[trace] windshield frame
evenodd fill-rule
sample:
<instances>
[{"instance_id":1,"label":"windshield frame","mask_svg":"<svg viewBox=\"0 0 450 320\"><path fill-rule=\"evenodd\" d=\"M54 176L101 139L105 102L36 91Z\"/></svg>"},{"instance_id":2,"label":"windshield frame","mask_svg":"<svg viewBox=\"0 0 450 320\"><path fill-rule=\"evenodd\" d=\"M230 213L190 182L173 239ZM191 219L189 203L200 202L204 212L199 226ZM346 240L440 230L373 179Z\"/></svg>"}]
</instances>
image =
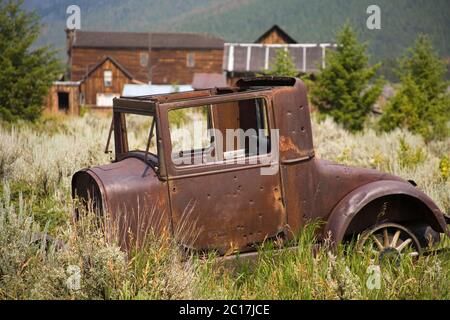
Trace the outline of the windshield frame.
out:
<instances>
[{"instance_id":1,"label":"windshield frame","mask_svg":"<svg viewBox=\"0 0 450 320\"><path fill-rule=\"evenodd\" d=\"M114 133L115 148L114 152L115 158L114 162L119 162L130 157L137 157L144 161L157 171L160 164L159 155L161 151L158 141L158 123L156 114L145 113L141 112L137 113L128 111L126 112L115 109L113 115L106 148L105 153L109 154L113 153L109 147L111 143L112 134ZM148 133L146 141L146 150L129 150L127 124L126 119L126 115L137 115L152 118L151 124L148 128ZM152 140L153 142L154 140L158 155L149 151Z\"/></svg>"}]
</instances>

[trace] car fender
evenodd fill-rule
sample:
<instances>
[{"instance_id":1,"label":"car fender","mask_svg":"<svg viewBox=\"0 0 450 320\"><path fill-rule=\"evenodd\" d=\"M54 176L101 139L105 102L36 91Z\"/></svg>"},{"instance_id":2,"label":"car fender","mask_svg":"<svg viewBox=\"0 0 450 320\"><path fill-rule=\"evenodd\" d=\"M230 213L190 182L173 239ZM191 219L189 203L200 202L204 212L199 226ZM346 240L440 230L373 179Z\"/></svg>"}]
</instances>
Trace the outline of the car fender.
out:
<instances>
[{"instance_id":1,"label":"car fender","mask_svg":"<svg viewBox=\"0 0 450 320\"><path fill-rule=\"evenodd\" d=\"M387 196L404 195L419 201L425 206L428 216L435 224L435 229L440 228L437 231L450 235L444 216L444 215L431 198L417 188L407 182L395 181L377 181L362 186L351 192L340 201L334 208L331 213L324 229L323 237L331 237L331 241L335 244L341 243L346 234L348 228L353 219L368 205L372 202L383 197Z\"/></svg>"}]
</instances>

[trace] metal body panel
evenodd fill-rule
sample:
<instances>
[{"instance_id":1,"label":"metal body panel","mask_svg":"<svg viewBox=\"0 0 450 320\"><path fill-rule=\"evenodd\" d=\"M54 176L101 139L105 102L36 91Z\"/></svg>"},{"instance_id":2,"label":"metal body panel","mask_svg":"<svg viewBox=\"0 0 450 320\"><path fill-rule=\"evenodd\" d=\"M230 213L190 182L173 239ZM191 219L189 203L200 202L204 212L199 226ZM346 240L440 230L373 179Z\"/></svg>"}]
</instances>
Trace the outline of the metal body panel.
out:
<instances>
[{"instance_id":1,"label":"metal body panel","mask_svg":"<svg viewBox=\"0 0 450 320\"><path fill-rule=\"evenodd\" d=\"M282 173L286 203L288 213L288 223L294 235L309 221L318 219L326 221L337 203L342 199L350 192L359 187L374 181L385 180L393 180L397 179L402 181L400 178L374 170L348 167L324 160L313 158L313 159L292 164L283 164L281 169Z\"/></svg>"},{"instance_id":2,"label":"metal body panel","mask_svg":"<svg viewBox=\"0 0 450 320\"><path fill-rule=\"evenodd\" d=\"M253 245L261 243L267 238L275 237L283 232L286 221L286 215L281 196L279 176L266 176L260 175L259 168L226 172L217 172L202 176L187 177L169 181L174 230L182 237L184 246L198 250L217 250L222 254L231 251L247 252L255 249ZM188 230L188 235L183 234Z\"/></svg>"},{"instance_id":3,"label":"metal body panel","mask_svg":"<svg viewBox=\"0 0 450 320\"><path fill-rule=\"evenodd\" d=\"M107 226L111 235L117 238L122 248L129 248L131 244L138 245L142 244L150 228L158 234L165 232L171 232L169 199L168 194L167 182L160 181L157 175L152 168L139 158L128 158L119 162L108 165L86 169L84 172L92 177L98 184L104 203L104 212L107 212ZM76 180L78 176L74 176L73 188L84 188Z\"/></svg>"}]
</instances>

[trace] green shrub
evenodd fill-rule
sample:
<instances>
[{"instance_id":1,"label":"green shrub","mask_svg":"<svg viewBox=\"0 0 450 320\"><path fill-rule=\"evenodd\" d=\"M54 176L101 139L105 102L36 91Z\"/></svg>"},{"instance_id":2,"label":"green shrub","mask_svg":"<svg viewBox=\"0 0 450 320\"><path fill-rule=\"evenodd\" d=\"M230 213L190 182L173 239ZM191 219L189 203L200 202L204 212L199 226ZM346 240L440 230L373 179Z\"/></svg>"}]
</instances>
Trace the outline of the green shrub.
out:
<instances>
[{"instance_id":1,"label":"green shrub","mask_svg":"<svg viewBox=\"0 0 450 320\"><path fill-rule=\"evenodd\" d=\"M366 120L381 92L383 83L380 79L371 84L370 81L375 78L376 72L380 65L376 65L371 67L368 65L369 59L366 53L367 45L358 43L357 37L350 25L346 24L340 31L337 36L337 48L335 52L331 50L327 53L326 60L326 67L317 75L317 79L311 89L311 98L314 105L318 108L320 112L331 116L336 122L341 124L348 130L353 132L362 130Z\"/></svg>"},{"instance_id":2,"label":"green shrub","mask_svg":"<svg viewBox=\"0 0 450 320\"><path fill-rule=\"evenodd\" d=\"M272 61L268 70L262 72L262 75L269 76L277 76L292 77L296 77L299 73L295 65L289 52L282 49L277 50L275 59Z\"/></svg>"},{"instance_id":3,"label":"green shrub","mask_svg":"<svg viewBox=\"0 0 450 320\"><path fill-rule=\"evenodd\" d=\"M398 151L397 150L398 161L401 166L409 169L417 167L419 164L423 163L426 159L426 154L422 148L414 148L406 142L405 138L400 138L400 145Z\"/></svg>"},{"instance_id":4,"label":"green shrub","mask_svg":"<svg viewBox=\"0 0 450 320\"><path fill-rule=\"evenodd\" d=\"M430 40L425 36L420 36L416 42L415 47L408 50L407 54L399 61L399 66L398 72L400 79L400 87L397 93L389 102L379 123L380 129L386 131L390 131L398 127L406 128L412 132L421 135L428 141L435 139L444 139L449 136L450 131L449 127L450 115L450 96L447 92L448 82L444 80L446 69L445 64L442 62L433 48Z\"/></svg>"},{"instance_id":5,"label":"green shrub","mask_svg":"<svg viewBox=\"0 0 450 320\"><path fill-rule=\"evenodd\" d=\"M44 101L52 82L64 70L56 58L56 52L52 51L49 47L33 48L33 43L39 38L41 26L38 16L34 13L29 13L22 9L23 0L10 0L0 2L0 115L0 119L7 121L15 121L21 119L34 121L39 118L42 112Z\"/></svg>"},{"instance_id":6,"label":"green shrub","mask_svg":"<svg viewBox=\"0 0 450 320\"><path fill-rule=\"evenodd\" d=\"M447 181L450 176L450 159L448 156L444 156L441 160L439 166L440 171L442 179Z\"/></svg>"}]
</instances>

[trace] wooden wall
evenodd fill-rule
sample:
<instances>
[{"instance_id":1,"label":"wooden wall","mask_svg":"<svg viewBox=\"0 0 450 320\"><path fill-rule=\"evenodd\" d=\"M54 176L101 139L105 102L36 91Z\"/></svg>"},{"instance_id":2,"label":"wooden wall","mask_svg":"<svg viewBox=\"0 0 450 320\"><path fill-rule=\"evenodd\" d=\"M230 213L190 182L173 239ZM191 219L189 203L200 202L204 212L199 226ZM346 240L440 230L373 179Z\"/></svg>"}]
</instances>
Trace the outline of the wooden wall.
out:
<instances>
[{"instance_id":1,"label":"wooden wall","mask_svg":"<svg viewBox=\"0 0 450 320\"><path fill-rule=\"evenodd\" d=\"M287 39L284 38L280 33L275 30L271 31L266 37L261 40L260 43L265 44L288 44Z\"/></svg>"},{"instance_id":2,"label":"wooden wall","mask_svg":"<svg viewBox=\"0 0 450 320\"><path fill-rule=\"evenodd\" d=\"M152 51L151 59L152 67L152 84L171 84L175 83L182 84L192 84L195 73L222 73L223 59L223 52L222 48L217 50L156 50ZM195 67L187 67L187 56L192 53L195 58Z\"/></svg>"},{"instance_id":3,"label":"wooden wall","mask_svg":"<svg viewBox=\"0 0 450 320\"><path fill-rule=\"evenodd\" d=\"M64 92L69 94L69 108L67 113L70 115L79 115L80 111L80 89L78 85L67 85L59 84L57 85L53 84L47 96L47 103L45 111L51 113L59 113L58 102L58 92Z\"/></svg>"},{"instance_id":4,"label":"wooden wall","mask_svg":"<svg viewBox=\"0 0 450 320\"><path fill-rule=\"evenodd\" d=\"M80 48L72 48L71 81L77 81L81 80L89 70L93 68L100 60L107 56L111 56L123 67L133 75L134 79L146 83L150 82L149 75L151 71L153 84L192 84L194 73L222 73L223 53L223 49L211 50L178 50L174 49L156 50L156 49L149 53L149 60L151 63L151 70L145 66L141 66L141 53L148 53L144 50L106 49ZM192 52L195 56L195 67L191 68L187 66L187 55Z\"/></svg>"},{"instance_id":5,"label":"wooden wall","mask_svg":"<svg viewBox=\"0 0 450 320\"><path fill-rule=\"evenodd\" d=\"M87 105L96 105L97 93L109 93L122 94L123 89L125 84L131 83L132 79L128 78L116 65L109 60L107 60L93 72L90 75L81 85L81 91L84 95L85 103ZM104 87L104 70L111 70L113 75L112 87Z\"/></svg>"},{"instance_id":6,"label":"wooden wall","mask_svg":"<svg viewBox=\"0 0 450 320\"><path fill-rule=\"evenodd\" d=\"M116 60L119 63L129 72L133 75L135 79L144 82L148 82L148 70L147 66L141 67L141 54L148 54L147 50L108 49L79 48L73 48L72 50L71 81L80 81L86 74L90 70L105 57L109 56Z\"/></svg>"}]
</instances>

